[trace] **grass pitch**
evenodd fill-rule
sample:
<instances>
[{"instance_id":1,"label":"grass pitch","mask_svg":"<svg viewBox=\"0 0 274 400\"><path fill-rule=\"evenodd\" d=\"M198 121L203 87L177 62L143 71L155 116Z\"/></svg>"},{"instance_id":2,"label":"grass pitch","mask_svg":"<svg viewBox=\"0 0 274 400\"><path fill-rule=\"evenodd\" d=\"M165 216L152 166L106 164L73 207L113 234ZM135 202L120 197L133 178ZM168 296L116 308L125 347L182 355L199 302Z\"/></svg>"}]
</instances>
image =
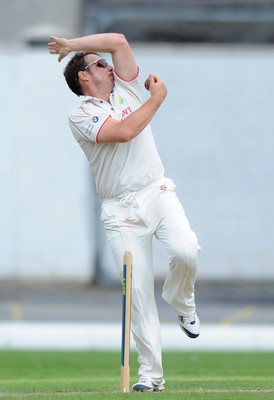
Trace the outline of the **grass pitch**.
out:
<instances>
[{"instance_id":1,"label":"grass pitch","mask_svg":"<svg viewBox=\"0 0 274 400\"><path fill-rule=\"evenodd\" d=\"M161 400L172 399L182 399L186 400L207 399L213 400L274 399L274 353L266 352L243 353L231 352L164 352L163 356L166 384L166 391L159 393L139 393L133 392L125 394L119 392L120 378L120 356L119 352L71 351L0 351L0 399L42 399L49 400L72 399L90 399L99 400L110 399L139 398L145 399L152 396L160 396ZM134 352L131 356L131 385L137 381L137 356Z\"/></svg>"}]
</instances>

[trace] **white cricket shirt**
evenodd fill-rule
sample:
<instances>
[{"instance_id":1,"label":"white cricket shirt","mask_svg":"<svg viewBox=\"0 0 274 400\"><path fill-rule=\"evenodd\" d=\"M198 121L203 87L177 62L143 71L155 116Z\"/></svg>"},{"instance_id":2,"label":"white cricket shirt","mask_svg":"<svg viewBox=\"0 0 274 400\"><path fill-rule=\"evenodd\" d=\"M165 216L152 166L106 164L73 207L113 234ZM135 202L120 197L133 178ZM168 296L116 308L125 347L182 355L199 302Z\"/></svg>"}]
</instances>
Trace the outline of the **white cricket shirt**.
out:
<instances>
[{"instance_id":1,"label":"white cricket shirt","mask_svg":"<svg viewBox=\"0 0 274 400\"><path fill-rule=\"evenodd\" d=\"M108 118L113 118L120 121L124 119L142 105L139 75L135 79L130 82L126 82L121 79L114 72L115 80L114 89L110 96L110 103L94 97L84 97L82 103L74 108L69 115L69 122L72 133L84 152L89 162L95 177L96 189L101 199L123 197L132 191L138 191L158 180L164 175L164 168L156 147L150 126L149 124L140 134L130 141L125 143L98 143L97 138L101 128Z\"/></svg>"}]
</instances>

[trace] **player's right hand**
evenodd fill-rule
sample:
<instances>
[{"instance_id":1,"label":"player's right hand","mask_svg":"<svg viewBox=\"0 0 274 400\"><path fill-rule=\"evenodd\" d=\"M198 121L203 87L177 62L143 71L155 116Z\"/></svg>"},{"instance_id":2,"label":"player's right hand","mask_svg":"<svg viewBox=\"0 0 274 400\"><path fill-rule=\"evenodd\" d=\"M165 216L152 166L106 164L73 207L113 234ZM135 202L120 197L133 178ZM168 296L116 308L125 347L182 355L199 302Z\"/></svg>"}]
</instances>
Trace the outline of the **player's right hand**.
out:
<instances>
[{"instance_id":1,"label":"player's right hand","mask_svg":"<svg viewBox=\"0 0 274 400\"><path fill-rule=\"evenodd\" d=\"M50 54L59 54L58 60L59 62L70 53L69 45L69 41L68 40L64 38L60 38L56 36L50 36L49 39L53 40L52 42L48 43L48 47Z\"/></svg>"},{"instance_id":2,"label":"player's right hand","mask_svg":"<svg viewBox=\"0 0 274 400\"><path fill-rule=\"evenodd\" d=\"M151 96L159 96L162 100L162 102L165 98L167 94L167 88L165 84L162 79L158 76L154 75L149 75L149 89Z\"/></svg>"}]
</instances>

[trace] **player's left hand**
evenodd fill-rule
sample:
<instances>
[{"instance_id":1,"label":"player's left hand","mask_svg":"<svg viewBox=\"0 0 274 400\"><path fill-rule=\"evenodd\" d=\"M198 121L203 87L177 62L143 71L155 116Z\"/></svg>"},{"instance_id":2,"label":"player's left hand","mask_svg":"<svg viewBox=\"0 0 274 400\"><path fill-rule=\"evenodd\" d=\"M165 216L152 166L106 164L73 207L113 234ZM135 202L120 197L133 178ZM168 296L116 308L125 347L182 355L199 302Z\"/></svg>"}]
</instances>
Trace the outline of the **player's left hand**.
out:
<instances>
[{"instance_id":1,"label":"player's left hand","mask_svg":"<svg viewBox=\"0 0 274 400\"><path fill-rule=\"evenodd\" d=\"M48 47L50 54L59 54L58 60L59 62L70 53L69 44L69 43L68 39L62 38L60 38L56 36L51 36L49 37L52 41L53 39L53 42L48 43Z\"/></svg>"}]
</instances>

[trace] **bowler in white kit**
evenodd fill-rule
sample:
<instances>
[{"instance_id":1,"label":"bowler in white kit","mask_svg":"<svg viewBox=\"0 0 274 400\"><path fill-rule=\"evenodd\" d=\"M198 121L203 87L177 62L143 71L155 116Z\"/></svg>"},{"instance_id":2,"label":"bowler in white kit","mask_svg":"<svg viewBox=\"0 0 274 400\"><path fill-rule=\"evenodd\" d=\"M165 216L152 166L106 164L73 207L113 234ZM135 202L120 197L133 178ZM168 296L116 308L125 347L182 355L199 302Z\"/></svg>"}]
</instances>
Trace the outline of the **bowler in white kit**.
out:
<instances>
[{"instance_id":1,"label":"bowler in white kit","mask_svg":"<svg viewBox=\"0 0 274 400\"><path fill-rule=\"evenodd\" d=\"M51 54L59 54L59 62L72 51L74 54L63 71L69 88L81 98L79 104L69 113L69 124L73 135L87 157L95 178L97 192L102 201L102 212L101 216L121 280L124 254L128 249L132 254L133 259L131 328L138 352L139 370L139 381L131 388L136 391L163 391L165 383L162 362L160 326L154 295L154 279L152 255L152 241L154 236L163 244L169 259L169 271L163 286L162 297L177 312L179 325L190 338L198 338L200 331L200 323L196 312L194 290L197 273L197 256L199 247L196 235L192 230L176 193L176 187L173 181L167 177L151 131L150 122L165 99L167 92L165 84L158 75L149 75L150 98L143 103L141 97L141 83L139 77L139 69L130 45L124 35L115 33L102 33L69 40L51 35L48 47ZM113 66L108 64L98 53L110 53ZM159 132L166 135L168 140L168 132Z\"/></svg>"}]
</instances>

